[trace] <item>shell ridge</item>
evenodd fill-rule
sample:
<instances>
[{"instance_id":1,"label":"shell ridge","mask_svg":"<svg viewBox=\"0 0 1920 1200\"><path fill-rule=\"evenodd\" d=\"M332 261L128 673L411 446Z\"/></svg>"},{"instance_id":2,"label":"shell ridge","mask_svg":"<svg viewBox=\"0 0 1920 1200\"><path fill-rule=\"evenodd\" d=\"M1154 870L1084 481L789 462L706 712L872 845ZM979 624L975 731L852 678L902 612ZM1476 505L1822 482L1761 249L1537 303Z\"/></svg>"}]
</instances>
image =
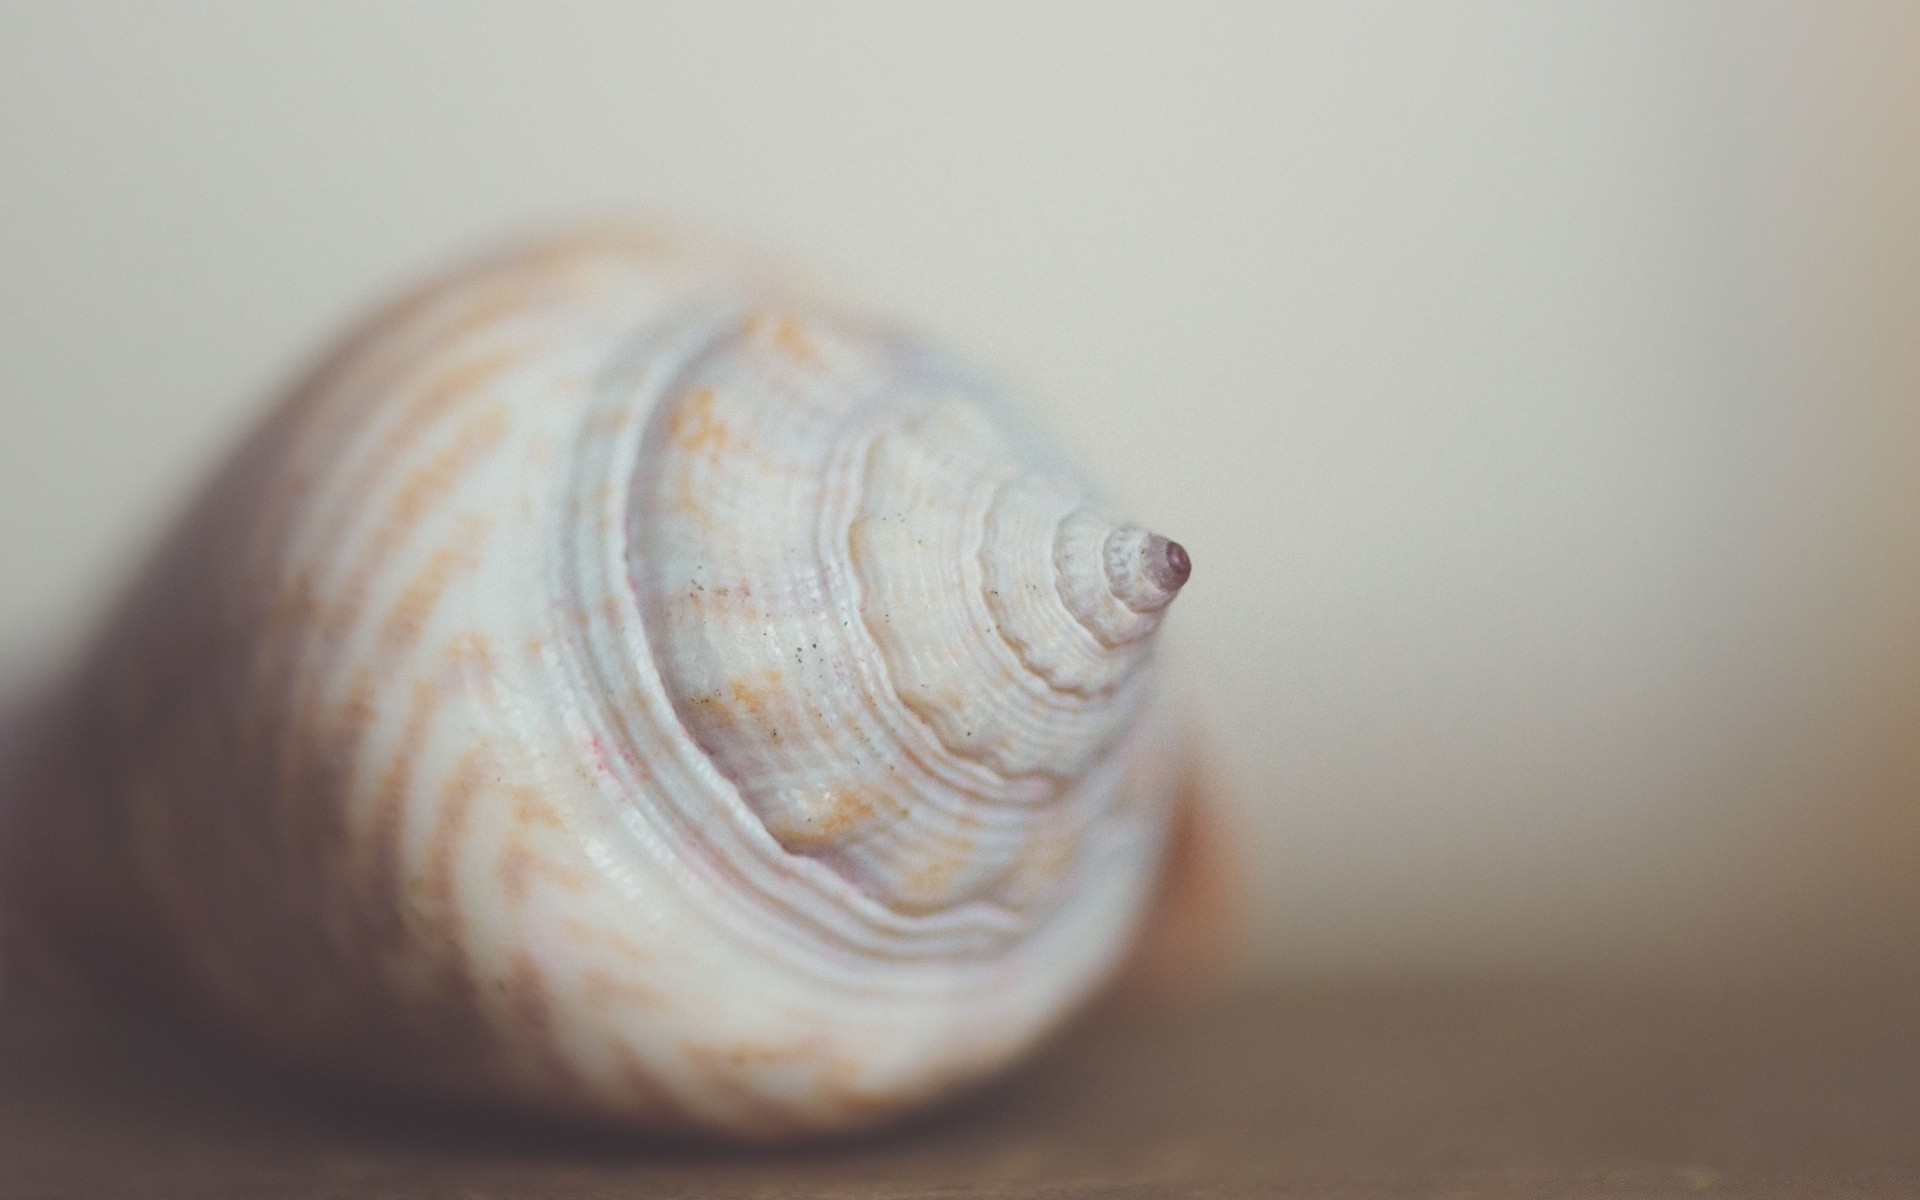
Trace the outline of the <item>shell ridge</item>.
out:
<instances>
[{"instance_id":1,"label":"shell ridge","mask_svg":"<svg viewBox=\"0 0 1920 1200\"><path fill-rule=\"evenodd\" d=\"M898 958L901 946L875 937L915 934L933 941L912 957L929 959L958 953L967 958L979 955L938 936L940 925L954 925L956 916L978 923L986 913L947 914L944 921L909 920L872 901L826 865L787 851L770 833L720 766L688 739L673 745L667 752L690 777L705 780L699 791L721 801L729 829L757 849L743 858L739 844L713 841L714 828L671 801L671 788L657 787L642 790L667 797L674 837L689 844L705 843L721 854L728 878L755 896L754 921L739 920L736 933L803 969L816 970L820 964L796 952L793 941L754 923L769 914L782 914L782 923L799 918L798 928L871 958ZM698 345L682 348L669 369L661 364L659 346L636 346L632 358L649 361L645 379L609 387L602 403L622 403L622 389L632 388L656 399L645 427L622 430L623 447L613 458L612 475L627 476L641 453L641 439L671 417L668 404L659 402L701 357L719 345L739 322L737 307L703 315ZM656 700L676 729L685 725L656 669L643 618L625 623L623 646L614 654L587 654L585 665L590 671L614 670L619 685L601 678L588 685L586 694L618 694L627 687ZM586 553L620 565L621 600L639 618L642 601L631 585L631 539L624 531L624 520L611 527L604 521L587 523L604 530L605 541ZM814 906L803 920L789 910L780 894L764 886L754 866L776 865L786 878L802 882L810 892L834 896L834 904ZM626 819L653 820L660 814L629 810ZM621 736L634 740L630 727Z\"/></svg>"},{"instance_id":2,"label":"shell ridge","mask_svg":"<svg viewBox=\"0 0 1920 1200\"><path fill-rule=\"evenodd\" d=\"M1128 661L1116 676L1081 684L1059 677L1062 672L1049 670L1044 662L1034 654L1031 644L1012 630L1005 615L995 606L992 625L1029 672L1047 683L1050 688L1084 702L1111 696L1141 667L1138 659ZM1072 623L1078 635L1085 638L1084 650L1089 654L1100 654L1113 649L1082 621L1075 619ZM1053 571L1050 579L1054 595L1061 596L1061 567L1057 551L1049 558ZM997 487L993 503L997 508L1005 492L1019 479L1015 476L1002 481ZM984 538L980 553L985 556L987 548Z\"/></svg>"}]
</instances>

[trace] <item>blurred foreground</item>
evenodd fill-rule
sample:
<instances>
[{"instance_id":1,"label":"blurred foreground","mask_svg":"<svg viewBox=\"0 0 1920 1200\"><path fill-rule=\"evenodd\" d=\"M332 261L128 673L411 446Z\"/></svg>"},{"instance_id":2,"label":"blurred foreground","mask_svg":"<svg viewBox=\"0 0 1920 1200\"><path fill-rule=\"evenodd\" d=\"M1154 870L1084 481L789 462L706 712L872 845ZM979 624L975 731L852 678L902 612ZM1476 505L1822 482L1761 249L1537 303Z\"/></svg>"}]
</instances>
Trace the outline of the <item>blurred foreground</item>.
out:
<instances>
[{"instance_id":1,"label":"blurred foreground","mask_svg":"<svg viewBox=\"0 0 1920 1200\"><path fill-rule=\"evenodd\" d=\"M1224 996L1180 1017L1099 1011L1013 1080L886 1136L795 1153L731 1152L562 1134L495 1119L458 1120L284 1089L196 1045L96 1025L72 1010L12 1010L0 1024L0 1195L105 1200L182 1196L324 1198L684 1196L1137 1198L1167 1196L1743 1197L1913 1196L1920 1187L1920 1056L1920 976L1882 975L1874 981L1658 991L1451 985L1250 989Z\"/></svg>"}]
</instances>

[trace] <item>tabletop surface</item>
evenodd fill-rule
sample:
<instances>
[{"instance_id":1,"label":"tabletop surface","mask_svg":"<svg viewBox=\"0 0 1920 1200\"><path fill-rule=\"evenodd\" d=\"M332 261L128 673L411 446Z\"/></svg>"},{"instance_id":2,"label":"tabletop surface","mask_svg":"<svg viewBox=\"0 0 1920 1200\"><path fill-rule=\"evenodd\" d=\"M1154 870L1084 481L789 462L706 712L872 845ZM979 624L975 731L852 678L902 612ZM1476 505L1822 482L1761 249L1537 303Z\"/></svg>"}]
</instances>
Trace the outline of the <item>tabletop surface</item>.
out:
<instances>
[{"instance_id":1,"label":"tabletop surface","mask_svg":"<svg viewBox=\"0 0 1920 1200\"><path fill-rule=\"evenodd\" d=\"M1244 987L1176 1015L1104 1010L1081 1022L1020 1075L986 1093L877 1138L799 1151L730 1152L528 1129L523 1123L447 1118L301 1094L194 1044L15 1002L0 1015L0 1197L486 1198L717 1197L1149 1197L1920 1196L1920 982L1687 991L1503 984Z\"/></svg>"}]
</instances>

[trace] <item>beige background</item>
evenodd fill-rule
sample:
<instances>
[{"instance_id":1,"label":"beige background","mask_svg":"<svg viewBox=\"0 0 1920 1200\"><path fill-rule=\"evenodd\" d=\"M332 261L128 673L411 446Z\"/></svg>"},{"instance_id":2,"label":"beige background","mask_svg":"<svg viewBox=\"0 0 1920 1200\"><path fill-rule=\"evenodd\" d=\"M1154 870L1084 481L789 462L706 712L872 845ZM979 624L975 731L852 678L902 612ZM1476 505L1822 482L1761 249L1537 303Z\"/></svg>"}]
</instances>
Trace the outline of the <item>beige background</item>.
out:
<instances>
[{"instance_id":1,"label":"beige background","mask_svg":"<svg viewBox=\"0 0 1920 1200\"><path fill-rule=\"evenodd\" d=\"M631 206L714 221L808 258L1000 368L1141 518L1188 543L1198 566L1173 636L1229 777L1259 902L1258 961L1302 969L1721 963L1920 925L1920 585L1920 8L1902 5L1051 6L430 4L264 5L0 3L0 646L17 672L49 659L264 395L360 305L429 264L534 219Z\"/></svg>"}]
</instances>

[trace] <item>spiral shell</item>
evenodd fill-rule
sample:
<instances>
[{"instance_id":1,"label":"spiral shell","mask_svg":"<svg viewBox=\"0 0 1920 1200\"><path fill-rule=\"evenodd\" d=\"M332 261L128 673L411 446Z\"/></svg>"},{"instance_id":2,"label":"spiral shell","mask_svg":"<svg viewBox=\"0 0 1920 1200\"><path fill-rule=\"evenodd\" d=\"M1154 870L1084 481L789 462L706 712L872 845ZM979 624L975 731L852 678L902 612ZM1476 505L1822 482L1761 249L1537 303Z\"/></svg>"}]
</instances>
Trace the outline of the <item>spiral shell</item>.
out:
<instances>
[{"instance_id":1,"label":"spiral shell","mask_svg":"<svg viewBox=\"0 0 1920 1200\"><path fill-rule=\"evenodd\" d=\"M372 320L319 366L231 461L142 577L71 692L62 745L69 797L44 833L43 889L66 924L284 1058L353 1078L660 1129L699 1129L762 1138L855 1128L942 1096L1011 1062L1104 978L1127 945L1163 850L1175 759L1152 656L1156 627L1189 570L1181 548L1119 518L971 372L910 334L816 299L757 263L640 235L604 234L518 249L436 282Z\"/></svg>"}]
</instances>

